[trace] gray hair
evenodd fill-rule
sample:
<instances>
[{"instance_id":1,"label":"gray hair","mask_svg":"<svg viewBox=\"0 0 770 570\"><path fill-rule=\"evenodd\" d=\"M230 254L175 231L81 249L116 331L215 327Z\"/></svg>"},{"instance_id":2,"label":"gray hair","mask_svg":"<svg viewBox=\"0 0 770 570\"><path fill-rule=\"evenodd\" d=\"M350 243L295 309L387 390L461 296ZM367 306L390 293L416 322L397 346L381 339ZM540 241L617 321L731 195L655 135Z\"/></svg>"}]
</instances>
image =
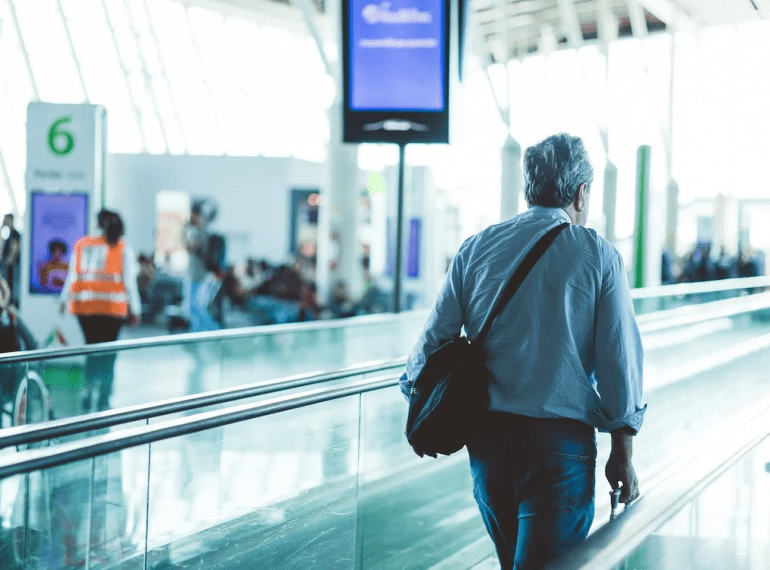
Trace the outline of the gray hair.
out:
<instances>
[{"instance_id":1,"label":"gray hair","mask_svg":"<svg viewBox=\"0 0 770 570\"><path fill-rule=\"evenodd\" d=\"M540 206L562 208L569 206L573 201L581 184L586 183L589 187L593 180L593 169L588 158L587 152L580 138L563 133L558 133L528 148L524 156L525 197L529 206Z\"/></svg>"}]
</instances>

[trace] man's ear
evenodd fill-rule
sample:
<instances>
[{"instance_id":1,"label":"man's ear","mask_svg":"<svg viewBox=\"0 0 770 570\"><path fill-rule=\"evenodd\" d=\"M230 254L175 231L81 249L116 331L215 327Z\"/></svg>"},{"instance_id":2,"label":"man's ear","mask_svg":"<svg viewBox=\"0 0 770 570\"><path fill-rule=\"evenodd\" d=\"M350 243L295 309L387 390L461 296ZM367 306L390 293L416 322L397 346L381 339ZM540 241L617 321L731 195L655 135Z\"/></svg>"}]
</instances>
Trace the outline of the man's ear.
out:
<instances>
[{"instance_id":1,"label":"man's ear","mask_svg":"<svg viewBox=\"0 0 770 570\"><path fill-rule=\"evenodd\" d=\"M581 212L586 208L587 204L587 183L583 183L578 187L578 191L576 193L573 205L576 211Z\"/></svg>"}]
</instances>

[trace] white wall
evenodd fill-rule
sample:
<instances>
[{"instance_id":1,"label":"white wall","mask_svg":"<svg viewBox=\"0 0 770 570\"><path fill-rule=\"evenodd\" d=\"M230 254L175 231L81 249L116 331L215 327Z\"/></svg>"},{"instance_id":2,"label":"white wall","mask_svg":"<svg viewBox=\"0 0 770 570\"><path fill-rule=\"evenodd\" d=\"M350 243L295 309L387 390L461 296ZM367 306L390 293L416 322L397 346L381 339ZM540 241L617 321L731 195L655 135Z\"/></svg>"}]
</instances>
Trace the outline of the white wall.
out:
<instances>
[{"instance_id":1,"label":"white wall","mask_svg":"<svg viewBox=\"0 0 770 570\"><path fill-rule=\"evenodd\" d=\"M115 154L108 157L106 173L107 186L106 207L120 211L126 225L126 237L137 252L153 252L155 245L155 194L163 190L176 190L189 193L192 198L211 196L220 204L218 216L211 228L228 236L228 255L231 261L240 262L247 256L265 258L275 263L286 260L288 255L290 224L290 197L292 188L324 188L328 179L327 165L290 158L169 155L133 155Z\"/></svg>"}]
</instances>

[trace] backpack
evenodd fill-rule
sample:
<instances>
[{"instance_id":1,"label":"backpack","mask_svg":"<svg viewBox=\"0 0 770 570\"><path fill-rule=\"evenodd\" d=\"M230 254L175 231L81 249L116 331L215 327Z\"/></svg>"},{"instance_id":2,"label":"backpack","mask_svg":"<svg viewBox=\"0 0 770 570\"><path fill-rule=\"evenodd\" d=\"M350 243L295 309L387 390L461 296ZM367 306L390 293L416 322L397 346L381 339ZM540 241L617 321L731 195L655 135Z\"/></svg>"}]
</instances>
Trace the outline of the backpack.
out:
<instances>
[{"instance_id":1,"label":"backpack","mask_svg":"<svg viewBox=\"0 0 770 570\"><path fill-rule=\"evenodd\" d=\"M207 271L218 273L224 269L226 257L226 241L224 236L220 234L213 233L209 234L206 250L203 261Z\"/></svg>"}]
</instances>

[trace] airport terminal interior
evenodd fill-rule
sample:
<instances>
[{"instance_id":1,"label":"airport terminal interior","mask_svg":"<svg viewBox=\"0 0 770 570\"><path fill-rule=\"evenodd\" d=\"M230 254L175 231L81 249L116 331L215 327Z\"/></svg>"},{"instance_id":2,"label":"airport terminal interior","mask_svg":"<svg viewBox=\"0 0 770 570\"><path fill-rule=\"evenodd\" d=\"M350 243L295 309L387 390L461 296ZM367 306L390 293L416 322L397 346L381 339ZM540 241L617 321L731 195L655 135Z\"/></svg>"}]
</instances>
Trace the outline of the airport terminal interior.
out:
<instances>
[{"instance_id":1,"label":"airport terminal interior","mask_svg":"<svg viewBox=\"0 0 770 570\"><path fill-rule=\"evenodd\" d=\"M603 469L611 450L608 434L597 434L596 514L587 539L548 567L563 570L765 570L770 567L770 190L766 172L770 141L770 0L0 0L0 326L0 570L143 569L489 570L501 567L474 499L467 450L436 458L417 457L404 436L407 406L397 384L458 249L468 237L527 210L522 162L525 149L557 132L582 137L594 170L587 225L613 245L622 257L644 350L644 400L649 410L633 445L641 497L613 512ZM107 271L126 288L104 295L116 328L100 338L76 310L95 291L72 289L76 271ZM91 259L87 243L119 227L121 258Z\"/></svg>"}]
</instances>

